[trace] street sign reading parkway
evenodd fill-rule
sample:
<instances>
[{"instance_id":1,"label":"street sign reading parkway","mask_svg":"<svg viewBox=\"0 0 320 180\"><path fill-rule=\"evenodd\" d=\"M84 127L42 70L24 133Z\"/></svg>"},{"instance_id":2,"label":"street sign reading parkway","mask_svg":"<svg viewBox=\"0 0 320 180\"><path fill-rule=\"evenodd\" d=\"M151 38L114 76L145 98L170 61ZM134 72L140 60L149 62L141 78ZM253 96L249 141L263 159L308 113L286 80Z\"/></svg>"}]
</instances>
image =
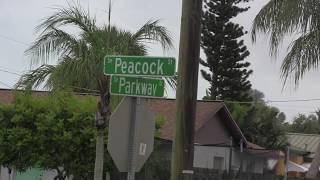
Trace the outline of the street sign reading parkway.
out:
<instances>
[{"instance_id":1,"label":"street sign reading parkway","mask_svg":"<svg viewBox=\"0 0 320 180\"><path fill-rule=\"evenodd\" d=\"M161 79L154 79L140 78L121 76L112 76L111 79L111 94L124 95L129 96L133 96L154 97L163 97L164 93L164 81Z\"/></svg>"},{"instance_id":2,"label":"street sign reading parkway","mask_svg":"<svg viewBox=\"0 0 320 180\"><path fill-rule=\"evenodd\" d=\"M144 76L159 77L163 77L174 76L175 72L175 58L171 57L159 57L137 56L105 56L104 61L104 73L108 75L125 75Z\"/></svg>"}]
</instances>

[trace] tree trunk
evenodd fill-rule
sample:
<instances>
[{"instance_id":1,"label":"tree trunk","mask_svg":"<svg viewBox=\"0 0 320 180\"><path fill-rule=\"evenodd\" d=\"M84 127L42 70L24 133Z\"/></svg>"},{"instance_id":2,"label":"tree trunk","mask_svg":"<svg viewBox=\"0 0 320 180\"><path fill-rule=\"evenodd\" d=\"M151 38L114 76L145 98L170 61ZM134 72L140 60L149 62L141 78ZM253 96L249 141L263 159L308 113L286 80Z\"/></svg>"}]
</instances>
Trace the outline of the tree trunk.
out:
<instances>
[{"instance_id":1,"label":"tree trunk","mask_svg":"<svg viewBox=\"0 0 320 180\"><path fill-rule=\"evenodd\" d=\"M103 176L103 169L104 151L104 129L102 128L98 129L97 127L96 145L96 154L95 163L94 176L94 180L102 180Z\"/></svg>"},{"instance_id":2,"label":"tree trunk","mask_svg":"<svg viewBox=\"0 0 320 180\"><path fill-rule=\"evenodd\" d=\"M105 84L109 84L109 78L104 79L107 82L103 83L99 82L100 86L100 92L101 92L100 96L100 100L97 105L96 124L97 133L96 138L96 152L95 163L94 176L94 180L102 180L103 178L103 171L104 151L104 133L105 129L108 125L111 113L109 106L110 102L110 96L109 89L106 87L102 85Z\"/></svg>"},{"instance_id":3,"label":"tree trunk","mask_svg":"<svg viewBox=\"0 0 320 180\"><path fill-rule=\"evenodd\" d=\"M317 178L318 172L319 174L320 158L320 142L317 148L317 152L316 150L315 154L316 152L315 157L312 162L308 172L307 171L306 178L315 179L320 179L320 178Z\"/></svg>"}]
</instances>

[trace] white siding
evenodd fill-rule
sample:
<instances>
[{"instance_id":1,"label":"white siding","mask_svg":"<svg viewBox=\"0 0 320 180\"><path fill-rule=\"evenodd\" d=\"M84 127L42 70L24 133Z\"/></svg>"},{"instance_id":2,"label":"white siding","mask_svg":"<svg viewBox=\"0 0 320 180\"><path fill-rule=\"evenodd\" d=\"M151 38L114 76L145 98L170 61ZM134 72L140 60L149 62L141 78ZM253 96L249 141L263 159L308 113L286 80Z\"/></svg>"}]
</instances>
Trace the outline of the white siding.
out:
<instances>
[{"instance_id":1,"label":"white siding","mask_svg":"<svg viewBox=\"0 0 320 180\"><path fill-rule=\"evenodd\" d=\"M224 147L220 147L202 146L195 146L194 149L194 167L201 168L207 168L212 169L213 167L213 161L215 156L222 157L224 157L225 163L224 162L225 169L228 169L229 165L229 148Z\"/></svg>"},{"instance_id":2,"label":"white siding","mask_svg":"<svg viewBox=\"0 0 320 180\"><path fill-rule=\"evenodd\" d=\"M0 180L8 180L9 178L8 168L2 167L0 165ZM15 174L14 170L11 171L10 180L15 180Z\"/></svg>"},{"instance_id":3,"label":"white siding","mask_svg":"<svg viewBox=\"0 0 320 180\"><path fill-rule=\"evenodd\" d=\"M204 146L195 146L194 149L194 167L199 168L204 168L213 169L214 157L216 156L220 157L224 157L224 170L229 170L229 162L230 148L228 147L224 147ZM254 173L262 174L265 167L266 167L267 163L267 159L252 155L253 154L243 153L241 154L238 150L234 149L233 148L232 157L232 170L239 170L240 166L241 158L240 159L241 155L243 159L243 168L244 172L248 171ZM253 165L251 169L247 168L253 163Z\"/></svg>"}]
</instances>

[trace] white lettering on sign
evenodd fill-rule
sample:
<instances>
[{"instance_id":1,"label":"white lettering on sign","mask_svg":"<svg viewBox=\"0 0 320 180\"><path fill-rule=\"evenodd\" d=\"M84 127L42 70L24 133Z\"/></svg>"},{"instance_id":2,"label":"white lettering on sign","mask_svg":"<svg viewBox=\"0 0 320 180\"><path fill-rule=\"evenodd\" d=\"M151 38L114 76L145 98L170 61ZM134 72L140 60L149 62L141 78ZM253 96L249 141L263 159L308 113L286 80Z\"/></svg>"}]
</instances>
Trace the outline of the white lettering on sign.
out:
<instances>
[{"instance_id":1,"label":"white lettering on sign","mask_svg":"<svg viewBox=\"0 0 320 180\"><path fill-rule=\"evenodd\" d=\"M156 62L155 64L154 62L150 64L150 72L151 74L155 74L156 72Z\"/></svg>"},{"instance_id":2,"label":"white lettering on sign","mask_svg":"<svg viewBox=\"0 0 320 180\"><path fill-rule=\"evenodd\" d=\"M134 72L134 63L133 62L129 62L128 71L129 74L133 74Z\"/></svg>"},{"instance_id":3,"label":"white lettering on sign","mask_svg":"<svg viewBox=\"0 0 320 180\"><path fill-rule=\"evenodd\" d=\"M135 72L138 74L140 74L141 70L140 71L141 67L141 63L139 62L137 62L135 66Z\"/></svg>"},{"instance_id":4,"label":"white lettering on sign","mask_svg":"<svg viewBox=\"0 0 320 180\"><path fill-rule=\"evenodd\" d=\"M139 154L140 155L144 156L146 153L146 149L147 145L143 143L140 143Z\"/></svg>"},{"instance_id":5,"label":"white lettering on sign","mask_svg":"<svg viewBox=\"0 0 320 180\"><path fill-rule=\"evenodd\" d=\"M120 58L116 58L115 61L115 73L130 74L145 74L158 75L162 75L164 71L163 70L163 66L165 64L158 59L156 62L148 63L150 62L130 62L122 61L122 59Z\"/></svg>"},{"instance_id":6,"label":"white lettering on sign","mask_svg":"<svg viewBox=\"0 0 320 180\"><path fill-rule=\"evenodd\" d=\"M115 71L117 74L117 69L121 67L121 62L122 62L121 58L116 58L115 63Z\"/></svg>"},{"instance_id":7,"label":"white lettering on sign","mask_svg":"<svg viewBox=\"0 0 320 180\"><path fill-rule=\"evenodd\" d=\"M161 60L158 60L158 64L157 71L158 69L157 74L163 74L163 66L162 68L163 65L164 64L159 61Z\"/></svg>"},{"instance_id":8,"label":"white lettering on sign","mask_svg":"<svg viewBox=\"0 0 320 180\"><path fill-rule=\"evenodd\" d=\"M127 94L134 94L141 95L154 96L156 93L158 86L157 84L145 82L139 82L138 80L134 81L126 81L126 78L124 77L119 77L119 85L118 89L119 93L123 92L123 91Z\"/></svg>"}]
</instances>

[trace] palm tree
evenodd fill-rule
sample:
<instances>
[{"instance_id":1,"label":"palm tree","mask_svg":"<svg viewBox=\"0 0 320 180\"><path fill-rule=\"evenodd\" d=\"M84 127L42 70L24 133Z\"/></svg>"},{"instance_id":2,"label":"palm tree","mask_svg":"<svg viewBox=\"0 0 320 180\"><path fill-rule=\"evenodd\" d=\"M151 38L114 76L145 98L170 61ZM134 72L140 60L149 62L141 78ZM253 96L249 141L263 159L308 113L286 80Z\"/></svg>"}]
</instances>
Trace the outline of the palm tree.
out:
<instances>
[{"instance_id":1,"label":"palm tree","mask_svg":"<svg viewBox=\"0 0 320 180\"><path fill-rule=\"evenodd\" d=\"M276 55L280 44L287 35L293 34L298 35L298 38L294 40L289 48L289 51L282 63L281 69L282 73L281 76L286 84L288 79L293 80L294 84L297 86L299 82L306 72L313 69L318 69L318 65L320 61L320 0L270 0L260 11L254 20L252 31L252 40L256 41L256 34L260 32L266 34L270 34L270 45L271 55ZM306 176L308 178L313 178L318 174L320 163L320 144L319 146L316 155Z\"/></svg>"},{"instance_id":2,"label":"palm tree","mask_svg":"<svg viewBox=\"0 0 320 180\"><path fill-rule=\"evenodd\" d=\"M97 93L100 98L97 107L98 116L96 123L97 130L96 145L96 158L94 176L94 180L102 180L103 168L104 137L103 133L111 114L110 105L109 83L110 77L103 74L103 57L107 55L128 55L143 56L147 54L147 47L146 43L155 42L159 42L165 50L172 47L172 41L166 28L158 25L159 21L149 21L134 33L111 26L98 27L94 18L90 17L89 12L84 11L78 6L69 5L67 8L58 8L57 12L45 19L36 29L41 32L38 38L26 52L31 57L32 63L40 65L39 67L23 75L17 84L17 88L34 88L44 83L46 87L52 90L64 88L72 88L76 91L87 91ZM58 59L56 65L51 65L47 64L53 59ZM169 81L172 86L173 81Z\"/></svg>"},{"instance_id":3,"label":"palm tree","mask_svg":"<svg viewBox=\"0 0 320 180\"><path fill-rule=\"evenodd\" d=\"M288 49L288 53L283 60L281 68L282 73L281 77L284 81L284 85L288 80L292 80L297 87L299 82L306 72L313 69L317 69L320 61L320 23L320 0L270 0L260 11L254 20L252 30L252 40L255 41L257 33L262 33L270 35L270 51L272 56L276 55L280 44L287 35L295 35L297 38L293 41Z\"/></svg>"}]
</instances>

